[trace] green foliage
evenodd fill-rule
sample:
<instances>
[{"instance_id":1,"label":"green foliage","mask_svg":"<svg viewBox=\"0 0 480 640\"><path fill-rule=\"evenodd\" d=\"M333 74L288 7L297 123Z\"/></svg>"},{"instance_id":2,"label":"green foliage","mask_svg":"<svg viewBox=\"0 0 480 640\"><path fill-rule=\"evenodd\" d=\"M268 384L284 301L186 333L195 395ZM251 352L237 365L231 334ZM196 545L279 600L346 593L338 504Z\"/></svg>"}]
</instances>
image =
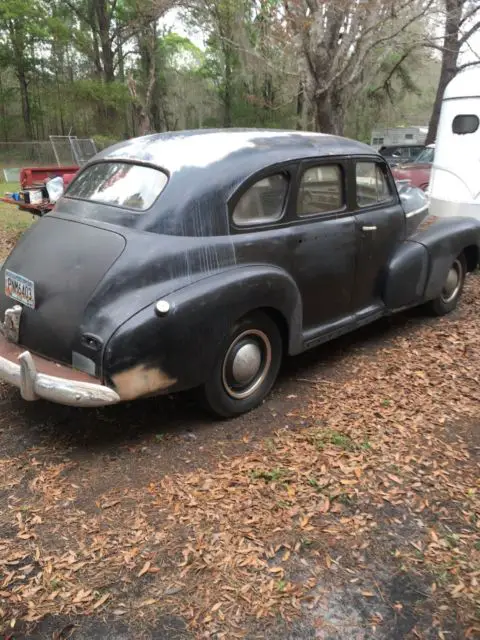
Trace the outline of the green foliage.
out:
<instances>
[{"instance_id":1,"label":"green foliage","mask_svg":"<svg viewBox=\"0 0 480 640\"><path fill-rule=\"evenodd\" d=\"M225 126L294 128L311 126L311 104L298 102L299 80L298 52L294 47L282 0L204 0L192 4L179 15L183 25L201 34L205 46L201 48L184 35L157 25L163 8L175 5L176 1L160 3L156 0L0 0L0 140L18 140L29 138L46 139L52 134L98 135L112 141L139 133L142 109L150 91L150 103L146 106L151 128L158 130ZM368 81L352 103L347 105L345 134L369 141L372 128L378 125L423 124L427 121L436 87L438 64L420 49L403 59L403 48L386 56L380 47L371 54L382 60L379 72ZM411 39L419 38L424 27L418 24L412 31Z\"/></svg>"},{"instance_id":2,"label":"green foliage","mask_svg":"<svg viewBox=\"0 0 480 640\"><path fill-rule=\"evenodd\" d=\"M73 98L80 103L89 104L95 103L107 107L119 108L128 104L130 99L126 85L119 82L105 83L101 81L93 79L81 79L73 83L71 87Z\"/></svg>"}]
</instances>

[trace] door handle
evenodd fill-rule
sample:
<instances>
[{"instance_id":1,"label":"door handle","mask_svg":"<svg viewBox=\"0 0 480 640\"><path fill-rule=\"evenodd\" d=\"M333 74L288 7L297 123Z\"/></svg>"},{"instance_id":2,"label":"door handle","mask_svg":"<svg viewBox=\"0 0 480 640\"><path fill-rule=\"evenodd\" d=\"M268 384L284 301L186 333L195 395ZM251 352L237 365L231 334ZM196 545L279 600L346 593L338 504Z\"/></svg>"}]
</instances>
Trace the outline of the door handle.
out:
<instances>
[{"instance_id":1,"label":"door handle","mask_svg":"<svg viewBox=\"0 0 480 640\"><path fill-rule=\"evenodd\" d=\"M377 226L362 226L362 231L367 232L372 232L377 230Z\"/></svg>"}]
</instances>

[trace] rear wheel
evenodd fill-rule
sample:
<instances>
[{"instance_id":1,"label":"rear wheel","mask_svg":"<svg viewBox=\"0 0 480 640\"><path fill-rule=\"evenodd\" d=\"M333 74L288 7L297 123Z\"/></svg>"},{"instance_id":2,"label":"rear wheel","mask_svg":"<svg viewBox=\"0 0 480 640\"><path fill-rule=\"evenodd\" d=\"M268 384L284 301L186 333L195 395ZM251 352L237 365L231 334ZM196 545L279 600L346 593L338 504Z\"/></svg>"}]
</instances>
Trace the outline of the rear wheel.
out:
<instances>
[{"instance_id":1,"label":"rear wheel","mask_svg":"<svg viewBox=\"0 0 480 640\"><path fill-rule=\"evenodd\" d=\"M226 418L242 414L259 405L271 389L278 374L282 357L282 340L278 327L268 315L262 312L255 312L241 319L232 329L222 345L219 355L212 372L203 389L204 400L208 408L218 416Z\"/></svg>"},{"instance_id":2,"label":"rear wheel","mask_svg":"<svg viewBox=\"0 0 480 640\"><path fill-rule=\"evenodd\" d=\"M462 292L465 280L466 270L466 263L464 255L460 254L454 261L449 270L440 296L429 303L430 309L434 314L439 316L447 314L456 308Z\"/></svg>"}]
</instances>

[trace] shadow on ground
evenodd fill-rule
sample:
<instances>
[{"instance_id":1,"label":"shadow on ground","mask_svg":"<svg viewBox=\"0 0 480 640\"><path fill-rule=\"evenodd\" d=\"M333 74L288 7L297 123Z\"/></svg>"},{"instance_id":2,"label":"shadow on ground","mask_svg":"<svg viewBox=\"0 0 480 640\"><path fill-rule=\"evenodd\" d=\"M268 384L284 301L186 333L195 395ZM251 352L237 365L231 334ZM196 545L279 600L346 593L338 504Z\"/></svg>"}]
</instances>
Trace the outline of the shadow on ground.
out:
<instances>
[{"instance_id":1,"label":"shadow on ground","mask_svg":"<svg viewBox=\"0 0 480 640\"><path fill-rule=\"evenodd\" d=\"M270 429L278 427L275 416L289 405L284 396L296 393L298 384L305 386L320 378L335 380L336 367L357 350L374 350L384 345L396 335L407 329L415 333L427 319L417 310L384 319L298 356L285 359L280 375L271 395L260 408L244 416L228 421L218 421L202 408L195 390L174 395L135 401L105 408L87 410L61 406L42 401L31 403L24 402L16 390L8 388L2 401L3 428L15 421L7 447L9 455L14 455L31 446L62 446L77 449L77 455L112 454L117 448L146 438L172 434L184 436L192 441L205 437L224 440L235 439L246 429L267 434Z\"/></svg>"}]
</instances>

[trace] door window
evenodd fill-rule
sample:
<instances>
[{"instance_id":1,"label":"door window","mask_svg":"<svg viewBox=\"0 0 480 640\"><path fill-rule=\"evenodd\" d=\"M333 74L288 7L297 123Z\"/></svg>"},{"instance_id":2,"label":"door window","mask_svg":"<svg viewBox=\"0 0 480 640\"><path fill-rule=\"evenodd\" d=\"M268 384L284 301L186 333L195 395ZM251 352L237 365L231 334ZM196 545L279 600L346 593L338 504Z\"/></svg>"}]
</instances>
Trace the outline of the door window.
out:
<instances>
[{"instance_id":1,"label":"door window","mask_svg":"<svg viewBox=\"0 0 480 640\"><path fill-rule=\"evenodd\" d=\"M289 181L285 174L277 174L264 178L255 183L241 196L234 209L232 218L235 225L240 226L246 226L266 224L278 221L283 215Z\"/></svg>"},{"instance_id":2,"label":"door window","mask_svg":"<svg viewBox=\"0 0 480 640\"><path fill-rule=\"evenodd\" d=\"M357 203L359 207L374 206L383 202L386 202L392 199L392 194L386 174L379 163L372 162L356 162L356 181Z\"/></svg>"},{"instance_id":3,"label":"door window","mask_svg":"<svg viewBox=\"0 0 480 640\"><path fill-rule=\"evenodd\" d=\"M340 165L320 165L306 170L303 174L299 190L297 205L297 212L299 217L336 211L342 208L344 204L343 173Z\"/></svg>"}]
</instances>

